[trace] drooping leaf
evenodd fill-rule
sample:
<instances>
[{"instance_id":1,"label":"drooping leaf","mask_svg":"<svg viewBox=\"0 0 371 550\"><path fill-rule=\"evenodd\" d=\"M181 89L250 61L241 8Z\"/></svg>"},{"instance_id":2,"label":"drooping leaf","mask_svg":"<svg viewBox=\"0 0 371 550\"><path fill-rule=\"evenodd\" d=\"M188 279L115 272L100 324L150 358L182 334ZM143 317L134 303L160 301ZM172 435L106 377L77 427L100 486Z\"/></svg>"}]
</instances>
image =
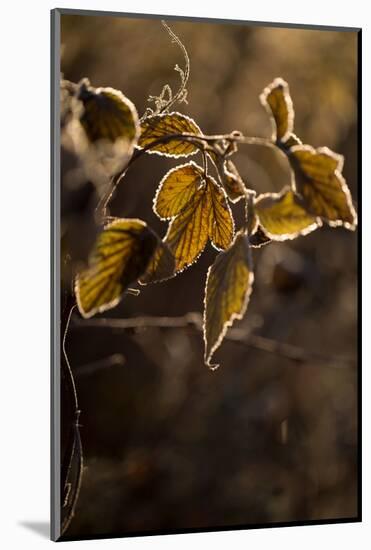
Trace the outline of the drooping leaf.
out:
<instances>
[{"instance_id":1,"label":"drooping leaf","mask_svg":"<svg viewBox=\"0 0 371 550\"><path fill-rule=\"evenodd\" d=\"M261 226L259 225L256 230L253 234L249 236L249 242L251 247L256 248L260 248L265 245L273 241L271 240L264 232Z\"/></svg>"},{"instance_id":2,"label":"drooping leaf","mask_svg":"<svg viewBox=\"0 0 371 550\"><path fill-rule=\"evenodd\" d=\"M194 154L200 149L191 142L180 136L183 134L190 134L201 135L201 131L196 122L187 116L177 112L154 115L145 118L141 125L141 134L138 144L139 149L148 148L147 152L176 158L184 156L185 157ZM167 135L169 138L164 140ZM173 135L178 137L169 137Z\"/></svg>"},{"instance_id":3,"label":"drooping leaf","mask_svg":"<svg viewBox=\"0 0 371 550\"><path fill-rule=\"evenodd\" d=\"M139 279L139 283L143 285L164 281L174 276L175 272L175 259L167 244L161 241L159 241L157 248L146 269L144 275Z\"/></svg>"},{"instance_id":4,"label":"drooping leaf","mask_svg":"<svg viewBox=\"0 0 371 550\"><path fill-rule=\"evenodd\" d=\"M82 316L86 318L90 317L97 313L113 308L117 305L126 289L144 273L157 247L158 239L142 220L135 219L117 219L106 226L98 237L90 259L88 268L79 273L75 281L75 293L78 307Z\"/></svg>"},{"instance_id":5,"label":"drooping leaf","mask_svg":"<svg viewBox=\"0 0 371 550\"><path fill-rule=\"evenodd\" d=\"M294 126L294 112L292 100L289 91L289 87L286 81L281 78L277 78L265 88L260 96L261 103L266 109L272 121L272 140L278 145L284 149L288 149L294 145L302 144L300 140L293 132Z\"/></svg>"},{"instance_id":6,"label":"drooping leaf","mask_svg":"<svg viewBox=\"0 0 371 550\"><path fill-rule=\"evenodd\" d=\"M247 307L249 297L252 291L253 275L252 258L247 236L242 232L238 232L233 243L229 249L219 254L208 271L205 292L204 328L205 351L205 364L213 369L218 366L211 363L212 356L222 342L227 330L233 323L235 319L242 319Z\"/></svg>"},{"instance_id":7,"label":"drooping leaf","mask_svg":"<svg viewBox=\"0 0 371 550\"><path fill-rule=\"evenodd\" d=\"M352 202L350 191L342 174L343 162L343 157L335 153L326 147L315 149L307 145L293 147L290 151L289 159L294 175L293 186L303 199L303 205L311 215L320 217L331 226L343 225L347 229L354 230L357 224L357 217Z\"/></svg>"},{"instance_id":8,"label":"drooping leaf","mask_svg":"<svg viewBox=\"0 0 371 550\"><path fill-rule=\"evenodd\" d=\"M162 219L168 219L173 217L180 213L190 200L202 183L203 179L203 170L192 161L189 163L178 166L170 170L163 178L156 193L154 201L154 212Z\"/></svg>"},{"instance_id":9,"label":"drooping leaf","mask_svg":"<svg viewBox=\"0 0 371 550\"><path fill-rule=\"evenodd\" d=\"M223 169L224 167L223 174L224 176L223 181L225 190L231 202L236 203L242 198L246 196L246 188L244 183L237 169L234 164L231 160L227 159L224 164Z\"/></svg>"},{"instance_id":10,"label":"drooping leaf","mask_svg":"<svg viewBox=\"0 0 371 550\"><path fill-rule=\"evenodd\" d=\"M291 188L285 188L279 193L269 193L258 196L254 203L255 212L258 217L264 233L271 239L281 241L289 239L293 239L301 235L305 235L322 225L321 220L308 214L305 208L300 204L299 199Z\"/></svg>"},{"instance_id":11,"label":"drooping leaf","mask_svg":"<svg viewBox=\"0 0 371 550\"><path fill-rule=\"evenodd\" d=\"M207 176L192 195L184 208L171 221L164 241L169 247L175 258L175 273L179 272L196 261L204 249L209 238L217 249L226 249L232 241L234 233L234 226L232 214L227 203L225 192L220 188L211 176Z\"/></svg>"},{"instance_id":12,"label":"drooping leaf","mask_svg":"<svg viewBox=\"0 0 371 550\"><path fill-rule=\"evenodd\" d=\"M127 140L130 144L135 145L139 136L140 129L138 117L136 109L133 103L120 91L109 87L105 88L95 88L91 86L88 80L84 79L81 84L78 92L77 97L82 103L82 109L80 115L80 121L90 142L95 142L102 139L114 142L119 139Z\"/></svg>"}]
</instances>

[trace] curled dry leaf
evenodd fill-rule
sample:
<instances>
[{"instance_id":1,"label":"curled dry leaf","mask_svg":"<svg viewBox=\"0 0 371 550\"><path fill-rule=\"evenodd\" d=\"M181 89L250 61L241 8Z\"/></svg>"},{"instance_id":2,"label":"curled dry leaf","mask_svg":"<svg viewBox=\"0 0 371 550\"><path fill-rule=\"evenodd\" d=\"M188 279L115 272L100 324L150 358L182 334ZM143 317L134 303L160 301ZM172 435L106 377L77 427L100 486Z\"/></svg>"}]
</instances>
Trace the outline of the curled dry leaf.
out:
<instances>
[{"instance_id":1,"label":"curled dry leaf","mask_svg":"<svg viewBox=\"0 0 371 550\"><path fill-rule=\"evenodd\" d=\"M147 227L146 223L138 219L117 219L107 225L99 235L90 258L88 268L78 274L75 281L75 293L78 307L82 316L87 318L116 306L121 299L123 294L130 284L137 280L145 271L158 245L158 237Z\"/></svg>"},{"instance_id":2,"label":"curled dry leaf","mask_svg":"<svg viewBox=\"0 0 371 550\"><path fill-rule=\"evenodd\" d=\"M139 136L140 130L139 122L137 112L133 103L120 91L109 87L105 88L96 88L92 87L86 78L81 83L76 97L82 102L82 108L80 114L80 121L90 142L95 142L102 139L114 142L119 139L127 140L131 145L135 145Z\"/></svg>"},{"instance_id":3,"label":"curled dry leaf","mask_svg":"<svg viewBox=\"0 0 371 550\"><path fill-rule=\"evenodd\" d=\"M289 152L289 161L294 173L293 186L303 199L303 205L310 214L319 217L333 227L341 225L350 230L354 230L357 224L357 216L353 206L350 191L342 174L343 162L343 157L335 153L326 147L315 149L307 145L293 147Z\"/></svg>"},{"instance_id":4,"label":"curled dry leaf","mask_svg":"<svg viewBox=\"0 0 371 550\"><path fill-rule=\"evenodd\" d=\"M289 87L286 81L281 78L277 78L265 88L260 96L260 100L270 116L273 130L272 135L272 140L279 146L284 149L288 149L294 145L302 144L300 140L293 132L294 126L294 112L293 103L289 91Z\"/></svg>"},{"instance_id":5,"label":"curled dry leaf","mask_svg":"<svg viewBox=\"0 0 371 550\"><path fill-rule=\"evenodd\" d=\"M132 102L119 91L112 88L93 88L87 79L83 79L79 84L72 85L75 91L73 96L68 94L62 80L62 89L68 96L68 101L62 106L65 110L61 132L61 142L63 147L79 159L80 169L76 176L81 179L91 181L95 186L100 196L106 191L110 178L126 167L133 153L140 131L138 116L136 109Z\"/></svg>"},{"instance_id":6,"label":"curled dry leaf","mask_svg":"<svg viewBox=\"0 0 371 550\"><path fill-rule=\"evenodd\" d=\"M308 214L306 210L300 203L298 198L292 189L288 188L284 188L280 193L269 193L258 196L255 201L254 208L264 234L270 239L281 241L289 239L294 239L301 235L305 235L318 228L322 224L321 220Z\"/></svg>"},{"instance_id":7,"label":"curled dry leaf","mask_svg":"<svg viewBox=\"0 0 371 550\"><path fill-rule=\"evenodd\" d=\"M211 368L217 368L217 365L211 363L212 356L221 343L228 329L233 323L235 319L242 319L246 310L254 279L250 247L247 236L244 232L237 233L233 242L229 249L219 254L208 271L205 290L204 315L205 364Z\"/></svg>"},{"instance_id":8,"label":"curled dry leaf","mask_svg":"<svg viewBox=\"0 0 371 550\"><path fill-rule=\"evenodd\" d=\"M188 134L201 135L201 130L192 118L177 112L166 113L150 116L144 119L141 125L141 134L138 143L138 148L142 149L146 148L146 152L175 158L184 157L195 154L199 149L195 144L185 138L180 137L183 134ZM178 137L170 137L173 135Z\"/></svg>"}]
</instances>

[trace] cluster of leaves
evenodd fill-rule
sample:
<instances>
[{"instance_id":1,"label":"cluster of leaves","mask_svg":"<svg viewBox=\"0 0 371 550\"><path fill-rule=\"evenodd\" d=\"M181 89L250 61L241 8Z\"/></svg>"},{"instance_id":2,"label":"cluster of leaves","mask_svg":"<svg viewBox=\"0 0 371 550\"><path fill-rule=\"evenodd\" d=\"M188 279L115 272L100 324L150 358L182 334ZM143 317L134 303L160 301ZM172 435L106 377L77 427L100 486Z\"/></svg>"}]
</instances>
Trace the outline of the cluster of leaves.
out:
<instances>
[{"instance_id":1,"label":"cluster of leaves","mask_svg":"<svg viewBox=\"0 0 371 550\"><path fill-rule=\"evenodd\" d=\"M303 143L294 133L294 111L288 84L278 77L261 93L260 100L272 119L273 131L270 139L247 137L236 131L226 135L205 135L194 120L172 109L175 97L180 102L185 100L189 66L187 61L186 71L177 68L182 78L181 89L174 96L167 86L158 98L153 98L157 110L148 110L140 120L134 105L122 93L110 88L94 88L85 80L73 87L73 96L78 106L73 117L74 128L79 127L90 146L124 143L126 159L113 178L116 183L122 178L133 161L141 154L162 155L176 159L199 155L201 163L189 161L169 170L160 183L153 201L154 214L169 225L163 240L143 221L138 219L103 219L103 227L97 238L87 265L75 278L75 292L78 308L84 318L115 307L131 286L137 282L143 285L168 279L175 276L196 262L209 240L219 254L208 270L205 287L204 318L205 362L210 368L217 368L212 359L228 328L245 314L254 279L251 248L265 245L272 241L282 241L310 233L325 224L355 230L357 220L350 193L342 173L343 157L324 147L316 149ZM276 148L288 159L292 181L278 193L267 193L259 195L244 182L231 158L240 145L257 143ZM246 217L241 227L236 228L231 207L241 199L246 203Z\"/></svg>"}]
</instances>

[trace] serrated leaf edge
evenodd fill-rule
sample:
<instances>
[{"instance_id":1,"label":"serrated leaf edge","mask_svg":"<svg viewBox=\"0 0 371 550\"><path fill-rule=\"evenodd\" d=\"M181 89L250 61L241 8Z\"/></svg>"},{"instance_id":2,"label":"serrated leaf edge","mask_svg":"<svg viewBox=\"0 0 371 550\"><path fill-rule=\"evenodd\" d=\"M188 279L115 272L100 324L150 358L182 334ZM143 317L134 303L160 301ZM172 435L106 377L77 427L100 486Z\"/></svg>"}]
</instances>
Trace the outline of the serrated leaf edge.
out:
<instances>
[{"instance_id":1,"label":"serrated leaf edge","mask_svg":"<svg viewBox=\"0 0 371 550\"><path fill-rule=\"evenodd\" d=\"M124 293L110 302L93 309L89 312L85 312L82 306L80 299L79 274L77 274L74 279L74 292L78 309L82 317L86 319L90 318L98 313L101 313L110 309L113 309L121 300ZM119 218L103 226L102 232L107 229L124 221L133 222L137 222L144 227L148 227L147 223L140 219L136 218ZM99 234L97 238L98 239L100 234ZM86 268L89 269L89 266Z\"/></svg>"},{"instance_id":2,"label":"serrated leaf edge","mask_svg":"<svg viewBox=\"0 0 371 550\"><path fill-rule=\"evenodd\" d=\"M208 174L206 178L206 180L210 180L212 184L213 185L222 193L225 200L226 207L232 221L232 241L228 247L232 246L233 241L234 243L235 231L235 224L233 215L232 211L228 202L228 196L224 188L220 185L218 183L215 179L215 178ZM211 235L210 234L208 240L209 240L213 248L218 251L223 251L228 249L226 249L220 248L215 245L212 239Z\"/></svg>"},{"instance_id":3,"label":"serrated leaf edge","mask_svg":"<svg viewBox=\"0 0 371 550\"><path fill-rule=\"evenodd\" d=\"M255 214L258 219L259 223L267 237L269 237L272 241L276 241L280 242L288 240L294 240L299 236L303 236L307 235L323 225L322 221L320 217L316 217L306 211L304 206L298 202L298 206L304 209L309 216L315 218L315 220L312 224L301 230L295 233L291 233L279 235L270 233L265 226L261 220L259 216L259 212L255 209ZM257 196L254 202L254 206L255 206L264 199L268 197L274 199L279 199L283 197L287 192L292 191L295 193L291 187L285 186L280 192L276 193L265 193Z\"/></svg>"},{"instance_id":4,"label":"serrated leaf edge","mask_svg":"<svg viewBox=\"0 0 371 550\"><path fill-rule=\"evenodd\" d=\"M197 164L192 160L190 161L172 168L164 175L159 184L156 190L155 195L153 199L153 205L152 207L153 211L159 219L164 221L171 220L178 216L181 213L176 214L173 216L163 217L157 212L156 205L158 197L162 189L164 182L168 179L169 175L183 168L187 167L191 165L195 167L198 172L199 172L201 177L205 178L204 174L204 170Z\"/></svg>"},{"instance_id":5,"label":"serrated leaf edge","mask_svg":"<svg viewBox=\"0 0 371 550\"><path fill-rule=\"evenodd\" d=\"M207 289L209 278L213 264L210 265L207 272L205 287L203 305L204 303L203 322L202 326L203 332L203 338L205 345L204 361L206 366L213 371L221 365L209 363L211 359L223 341L228 330L233 324L235 320L242 320L246 312L247 308L253 288L254 277L253 268L253 264L251 250L249 244L249 250L251 270L249 271L248 290L245 295L243 304L240 312L232 314L230 318L224 323L217 340L211 348L208 354L206 350L208 344L206 334L206 303ZM235 234L234 239L229 248L231 248L234 244L239 235L244 234L247 240L248 237L244 231L240 231Z\"/></svg>"},{"instance_id":6,"label":"serrated leaf edge","mask_svg":"<svg viewBox=\"0 0 371 550\"><path fill-rule=\"evenodd\" d=\"M157 151L153 149L149 149L145 151L148 154L155 154L159 156L163 156L169 158L185 158L196 154L200 151L198 149L189 153L183 154L174 154ZM190 117L184 114L176 111L169 113L163 113L155 115L151 115L155 118L161 117L162 118L166 116L175 115L179 115L183 118L187 119L190 122L195 125L195 126L199 131L199 135L201 136L202 132L200 128L196 122ZM143 150L144 148L137 144L136 145L137 150ZM152 117L148 117L144 120L147 120ZM195 133L193 134L197 136L198 134ZM194 133L190 132L188 133Z\"/></svg>"},{"instance_id":7,"label":"serrated leaf edge","mask_svg":"<svg viewBox=\"0 0 371 550\"><path fill-rule=\"evenodd\" d=\"M323 220L331 227L337 227L342 226L351 231L355 231L358 223L358 217L354 207L350 191L342 172L344 164L344 156L333 151L326 146L315 148L309 145L295 145L289 151L293 153L299 150L305 150L313 153L324 154L330 156L338 162L337 168L334 171L334 173L340 181L342 191L343 191L346 197L347 203L354 220L352 224L340 219L330 221L326 219ZM294 191L297 192L296 182L294 170L290 169L292 173L291 178L291 185Z\"/></svg>"}]
</instances>

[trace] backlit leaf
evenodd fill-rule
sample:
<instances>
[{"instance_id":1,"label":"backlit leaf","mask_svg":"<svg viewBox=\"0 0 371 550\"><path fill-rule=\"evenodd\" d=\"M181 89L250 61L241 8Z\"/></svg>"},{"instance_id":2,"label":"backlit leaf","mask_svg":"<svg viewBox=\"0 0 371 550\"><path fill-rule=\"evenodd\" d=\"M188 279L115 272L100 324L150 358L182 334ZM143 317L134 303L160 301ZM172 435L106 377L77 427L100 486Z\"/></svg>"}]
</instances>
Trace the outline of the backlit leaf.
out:
<instances>
[{"instance_id":1,"label":"backlit leaf","mask_svg":"<svg viewBox=\"0 0 371 550\"><path fill-rule=\"evenodd\" d=\"M83 317L90 317L96 313L111 309L117 305L126 289L144 273L154 253L159 240L143 221L136 219L117 219L106 226L98 237L90 259L88 268L79 273L75 282L75 292L78 308Z\"/></svg>"},{"instance_id":2,"label":"backlit leaf","mask_svg":"<svg viewBox=\"0 0 371 550\"><path fill-rule=\"evenodd\" d=\"M292 101L289 92L289 88L287 82L280 78L276 78L271 84L266 87L260 96L261 102L268 112L272 120L273 131L272 136L272 140L276 142L280 141L283 142L287 140L293 131L294 123L294 113Z\"/></svg>"},{"instance_id":3,"label":"backlit leaf","mask_svg":"<svg viewBox=\"0 0 371 550\"><path fill-rule=\"evenodd\" d=\"M343 167L343 157L335 153L326 147L315 149L307 145L302 146L296 146L291 149L289 155L289 160L295 176L293 186L303 199L303 205L310 214L320 217L331 226L337 226L342 225L348 229L354 230L357 224L357 217L353 205L349 189L341 172Z\"/></svg>"},{"instance_id":4,"label":"backlit leaf","mask_svg":"<svg viewBox=\"0 0 371 550\"><path fill-rule=\"evenodd\" d=\"M182 212L171 221L166 235L164 241L169 247L175 258L175 271L178 272L190 265L199 257L206 245L209 235L209 226L210 208L211 204L209 198L206 183L194 193L189 202Z\"/></svg>"},{"instance_id":5,"label":"backlit leaf","mask_svg":"<svg viewBox=\"0 0 371 550\"><path fill-rule=\"evenodd\" d=\"M222 188L218 186L214 179L209 176L207 179L207 183L209 199L211 203L209 223L209 236L215 248L219 250L228 248L233 239L234 233L234 224L232 214L226 198L226 194Z\"/></svg>"},{"instance_id":6,"label":"backlit leaf","mask_svg":"<svg viewBox=\"0 0 371 550\"><path fill-rule=\"evenodd\" d=\"M281 78L277 78L265 88L260 96L261 103L266 109L271 119L273 131L272 134L272 140L282 149L286 152L292 146L301 144L300 139L293 133L294 123L294 112L292 100L289 91L289 87L286 81Z\"/></svg>"},{"instance_id":7,"label":"backlit leaf","mask_svg":"<svg viewBox=\"0 0 371 550\"><path fill-rule=\"evenodd\" d=\"M132 102L120 91L112 88L93 88L85 78L80 87L77 96L82 103L83 108L80 114L80 122L84 129L89 140L93 142L103 139L113 142L120 138L127 140L134 145L139 137L140 128L136 109Z\"/></svg>"},{"instance_id":8,"label":"backlit leaf","mask_svg":"<svg viewBox=\"0 0 371 550\"><path fill-rule=\"evenodd\" d=\"M232 241L234 233L234 226L232 214L228 205L225 193L217 184L212 177L207 176L192 195L187 204L171 222L164 240L168 245L175 258L175 272L179 272L196 261L204 249L209 238L217 249L226 249Z\"/></svg>"},{"instance_id":9,"label":"backlit leaf","mask_svg":"<svg viewBox=\"0 0 371 550\"><path fill-rule=\"evenodd\" d=\"M190 163L178 166L170 170L161 181L154 200L154 212L162 219L169 219L180 213L190 200L202 183L203 171L198 165L191 161Z\"/></svg>"},{"instance_id":10,"label":"backlit leaf","mask_svg":"<svg viewBox=\"0 0 371 550\"><path fill-rule=\"evenodd\" d=\"M284 188L280 193L269 193L258 196L255 202L255 212L258 217L264 233L270 238L274 240L281 240L293 239L300 235L305 235L322 225L321 220L308 214L305 208L299 204L299 199L292 190L288 188Z\"/></svg>"},{"instance_id":11,"label":"backlit leaf","mask_svg":"<svg viewBox=\"0 0 371 550\"><path fill-rule=\"evenodd\" d=\"M194 154L199 150L197 146L183 138L182 140L181 133L201 135L201 131L197 124L190 118L185 115L175 112L155 115L145 118L141 125L141 135L139 139L138 146L140 149L149 147L147 152L177 158ZM180 137L170 137L165 140L161 139L171 135L175 135Z\"/></svg>"},{"instance_id":12,"label":"backlit leaf","mask_svg":"<svg viewBox=\"0 0 371 550\"><path fill-rule=\"evenodd\" d=\"M205 364L211 368L218 368L211 361L214 352L220 345L228 329L233 323L235 319L242 319L247 307L248 301L252 290L253 276L251 252L246 234L239 232L230 248L217 256L213 264L208 271L205 292L204 328L205 351Z\"/></svg>"},{"instance_id":13,"label":"backlit leaf","mask_svg":"<svg viewBox=\"0 0 371 550\"><path fill-rule=\"evenodd\" d=\"M83 79L78 85L73 85L75 93L69 102L69 114L64 117L61 139L63 148L79 158L80 170L77 177L85 179L94 183L101 197L108 187L110 178L125 168L133 154L140 130L137 112L134 105L120 91L110 88L93 88L87 79Z\"/></svg>"}]
</instances>

